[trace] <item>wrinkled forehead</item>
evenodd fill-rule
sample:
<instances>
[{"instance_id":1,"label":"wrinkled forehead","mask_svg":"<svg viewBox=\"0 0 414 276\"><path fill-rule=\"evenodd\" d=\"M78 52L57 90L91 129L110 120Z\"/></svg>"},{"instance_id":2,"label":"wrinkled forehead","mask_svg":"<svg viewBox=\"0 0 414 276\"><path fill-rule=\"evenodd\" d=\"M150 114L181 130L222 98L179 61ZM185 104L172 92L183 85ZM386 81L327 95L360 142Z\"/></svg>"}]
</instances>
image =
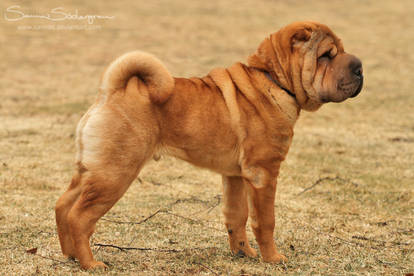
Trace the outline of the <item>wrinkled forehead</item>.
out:
<instances>
[{"instance_id":1,"label":"wrinkled forehead","mask_svg":"<svg viewBox=\"0 0 414 276\"><path fill-rule=\"evenodd\" d=\"M341 41L328 26L320 23L309 21L303 21L301 22L294 22L280 29L278 32L271 34L270 40L277 53L281 56L282 59L287 59L293 52L297 52L303 54L311 52L319 56L320 56L328 52L332 57L338 54L344 53L344 48Z\"/></svg>"},{"instance_id":2,"label":"wrinkled forehead","mask_svg":"<svg viewBox=\"0 0 414 276\"><path fill-rule=\"evenodd\" d=\"M340 53L344 52L344 48L341 40L334 34L330 28L325 25L321 24L317 24L317 29L314 31L320 32L320 33L323 37L320 47L321 46L329 45L334 46L337 48L338 53Z\"/></svg>"},{"instance_id":3,"label":"wrinkled forehead","mask_svg":"<svg viewBox=\"0 0 414 276\"><path fill-rule=\"evenodd\" d=\"M344 53L344 48L342 43L340 39L333 33L331 29L326 26L322 24L310 22L306 22L301 26L297 26L296 33L303 33L303 30L309 34L307 40L305 40L303 44L298 44L301 53L304 54L310 52L315 53L317 57L321 56L328 53L332 58L338 54Z\"/></svg>"},{"instance_id":4,"label":"wrinkled forehead","mask_svg":"<svg viewBox=\"0 0 414 276\"><path fill-rule=\"evenodd\" d=\"M278 31L280 32L275 33L274 39L279 38L284 45L290 44L294 41L301 40L305 42L308 41L308 45L314 42L319 43L323 42L325 45L329 44L335 47L339 53L344 52L344 48L341 41L333 32L329 27L323 24L317 22L307 21L300 22L295 22L288 25Z\"/></svg>"},{"instance_id":5,"label":"wrinkled forehead","mask_svg":"<svg viewBox=\"0 0 414 276\"><path fill-rule=\"evenodd\" d=\"M314 32L313 36L318 37L319 35L319 39L312 40L312 39L308 42L311 44L315 44L313 45L308 45L308 48L316 49L316 53L318 57L323 55L327 53L332 57L337 56L335 55L344 53L344 50L342 44L340 40L334 40L336 39L328 34L315 34Z\"/></svg>"}]
</instances>

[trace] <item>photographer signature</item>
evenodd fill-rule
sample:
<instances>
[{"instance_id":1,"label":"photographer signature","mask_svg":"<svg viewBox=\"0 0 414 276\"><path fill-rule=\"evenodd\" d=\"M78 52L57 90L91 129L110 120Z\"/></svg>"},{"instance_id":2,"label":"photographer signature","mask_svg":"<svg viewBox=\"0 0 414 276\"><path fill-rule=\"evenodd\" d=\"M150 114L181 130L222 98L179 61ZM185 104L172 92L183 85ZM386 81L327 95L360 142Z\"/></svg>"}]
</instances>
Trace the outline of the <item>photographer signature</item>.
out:
<instances>
[{"instance_id":1,"label":"photographer signature","mask_svg":"<svg viewBox=\"0 0 414 276\"><path fill-rule=\"evenodd\" d=\"M21 6L15 5L7 8L4 14L5 20L10 21L18 21L22 20L26 18L34 18L45 19L51 21L77 20L86 20L88 24L93 24L95 19L114 19L116 16L94 15L79 15L77 8L74 13L68 13L64 11L64 8L60 7L54 8L50 10L50 13L42 14L26 14L20 10ZM8 17L12 15L10 14L13 14L13 17Z\"/></svg>"}]
</instances>

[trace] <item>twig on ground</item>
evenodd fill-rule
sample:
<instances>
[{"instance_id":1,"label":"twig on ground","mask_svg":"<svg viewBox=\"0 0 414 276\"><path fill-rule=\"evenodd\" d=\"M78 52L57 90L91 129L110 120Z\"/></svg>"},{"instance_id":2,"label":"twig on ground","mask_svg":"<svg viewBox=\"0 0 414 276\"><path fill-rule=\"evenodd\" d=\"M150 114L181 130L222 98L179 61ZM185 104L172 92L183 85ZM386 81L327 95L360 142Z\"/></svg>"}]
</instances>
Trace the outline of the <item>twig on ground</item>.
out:
<instances>
[{"instance_id":1,"label":"twig on ground","mask_svg":"<svg viewBox=\"0 0 414 276\"><path fill-rule=\"evenodd\" d=\"M204 221L205 223L206 221L191 219L193 218L186 217L179 214L177 214L166 211L165 213L170 215L184 219L192 222L197 223L207 228L212 229L218 231L222 231L222 229L220 229L213 227L204 225Z\"/></svg>"},{"instance_id":2,"label":"twig on ground","mask_svg":"<svg viewBox=\"0 0 414 276\"><path fill-rule=\"evenodd\" d=\"M209 202L201 200L197 198L193 197L185 199L178 199L174 202L168 205L168 207L159 209L147 217L142 220L137 222L131 221L119 221L103 218L100 219L102 220L119 224L124 224L137 225L142 224L148 221L153 218L158 214L163 213L169 215L170 215L184 219L191 222L200 224L204 227L218 231L222 232L222 229L220 229L213 227L205 225L206 221L198 220L183 216L182 215L173 213L168 211L171 207L179 203L186 202L199 202L204 204L208 204ZM221 198L220 196L215 196L218 198L217 203L213 206L209 207L210 211L214 208L220 204ZM129 246L130 245L134 242L135 238L134 238L129 242ZM140 249L135 249L138 250Z\"/></svg>"},{"instance_id":3,"label":"twig on ground","mask_svg":"<svg viewBox=\"0 0 414 276\"><path fill-rule=\"evenodd\" d=\"M217 197L216 195L217 201L215 205L211 206L207 212L208 213L209 213L215 208L220 205L221 201L221 195L217 195Z\"/></svg>"},{"instance_id":4,"label":"twig on ground","mask_svg":"<svg viewBox=\"0 0 414 276\"><path fill-rule=\"evenodd\" d=\"M160 252L175 253L179 253L192 250L205 250L213 248L214 247L208 247L204 248L198 247L191 248L175 249L169 249L155 248L135 247L124 247L111 244L94 243L93 245L101 248L105 247L114 248L124 252L133 250L140 251L151 251Z\"/></svg>"},{"instance_id":5,"label":"twig on ground","mask_svg":"<svg viewBox=\"0 0 414 276\"><path fill-rule=\"evenodd\" d=\"M401 270L407 270L407 268L400 266L397 264L396 264L389 262L383 261L376 257L374 257L378 263L385 265L394 267Z\"/></svg>"},{"instance_id":6,"label":"twig on ground","mask_svg":"<svg viewBox=\"0 0 414 276\"><path fill-rule=\"evenodd\" d=\"M215 195L217 196L213 197L217 199L217 202L213 205L209 207L206 209L195 212L190 215L196 215L201 213L204 212L210 213L213 209L220 205L221 201L221 195Z\"/></svg>"},{"instance_id":7,"label":"twig on ground","mask_svg":"<svg viewBox=\"0 0 414 276\"><path fill-rule=\"evenodd\" d=\"M157 211L140 221L136 222L130 221L120 221L112 220L104 218L101 218L101 220L102 220L119 224L134 224L136 225L144 223L155 216L160 213L166 212L166 210L160 209L157 210Z\"/></svg>"},{"instance_id":8,"label":"twig on ground","mask_svg":"<svg viewBox=\"0 0 414 276\"><path fill-rule=\"evenodd\" d=\"M157 186L161 186L164 184L155 181L149 180L143 181L145 180L142 180L139 176L137 179L141 184L145 182L147 182L153 185Z\"/></svg>"},{"instance_id":9,"label":"twig on ground","mask_svg":"<svg viewBox=\"0 0 414 276\"><path fill-rule=\"evenodd\" d=\"M168 207L158 209L158 210L142 220L137 222L127 221L121 221L113 220L105 218L101 218L101 220L115 223L120 224L140 224L144 223L160 213L165 213L167 214L179 216L180 215L178 215L168 212L168 209L177 204L186 202L193 203L201 203L207 205L211 202L205 201L197 198L195 197L189 197L191 198L178 199L167 206ZM213 209L219 205L221 201L221 199L220 195L216 195L215 198L217 198L217 203L212 206L210 206L207 210L208 213ZM180 216L185 219L190 220L194 222L198 222L199 221Z\"/></svg>"},{"instance_id":10,"label":"twig on ground","mask_svg":"<svg viewBox=\"0 0 414 276\"><path fill-rule=\"evenodd\" d=\"M184 250L171 249L167 249L149 248L131 247L123 247L115 245L109 244L94 243L94 246L104 247L108 247L117 249L123 251L133 250L144 251L152 251L163 252L167 252L174 253L183 252Z\"/></svg>"},{"instance_id":11,"label":"twig on ground","mask_svg":"<svg viewBox=\"0 0 414 276\"><path fill-rule=\"evenodd\" d=\"M362 236L355 235L351 237L354 239L369 241L375 242L377 243L381 243L382 246L384 246L388 243L393 245L397 245L402 246L400 245L407 246L411 245L411 243L396 242L392 241L386 241L378 240L370 238L369 238Z\"/></svg>"},{"instance_id":12,"label":"twig on ground","mask_svg":"<svg viewBox=\"0 0 414 276\"><path fill-rule=\"evenodd\" d=\"M312 189L323 182L323 181L328 180L334 180L337 178L335 177L336 178L330 177L325 177L323 178L319 178L314 184L309 187L305 188L304 190L297 194L297 196L299 196L304 193Z\"/></svg>"},{"instance_id":13,"label":"twig on ground","mask_svg":"<svg viewBox=\"0 0 414 276\"><path fill-rule=\"evenodd\" d=\"M393 219L395 220L382 221L369 223L371 224L379 226L385 226L389 225L390 222L394 222L397 220ZM357 215L359 215L358 213Z\"/></svg>"},{"instance_id":14,"label":"twig on ground","mask_svg":"<svg viewBox=\"0 0 414 276\"><path fill-rule=\"evenodd\" d=\"M394 234L405 234L405 235L409 234L414 233L414 229L397 229L399 230L391 233Z\"/></svg>"},{"instance_id":15,"label":"twig on ground","mask_svg":"<svg viewBox=\"0 0 414 276\"><path fill-rule=\"evenodd\" d=\"M327 236L341 241L351 245L356 245L362 247L367 247L378 250L378 249L382 249L382 247L380 248L372 246L368 246L362 243L357 242L355 241L349 240L326 233L320 230L315 229L315 228L310 225L306 223L305 224L311 229L319 234L323 234Z\"/></svg>"},{"instance_id":16,"label":"twig on ground","mask_svg":"<svg viewBox=\"0 0 414 276\"><path fill-rule=\"evenodd\" d=\"M347 240L343 238L339 237L329 234L324 233L328 236L332 238L340 240L348 244L353 245L357 245L361 247L367 247L378 250L378 249L382 249L377 247L371 246L366 246L365 244L353 241ZM320 233L322 233L321 231Z\"/></svg>"},{"instance_id":17,"label":"twig on ground","mask_svg":"<svg viewBox=\"0 0 414 276\"><path fill-rule=\"evenodd\" d=\"M213 229L217 231L222 231L222 229L218 229L213 227L203 225L205 221L193 219L185 216L168 211L171 207L177 204L185 202L194 202L206 204L209 204L209 202L194 197L190 197L192 198L178 199L164 208L161 208L142 220L137 222L131 221L121 221L113 220L105 218L101 218L101 220L119 224L126 224L137 225L142 224L148 221L154 217L158 214L163 213L169 215L175 216L192 222L200 224L206 227L207 228ZM209 212L220 204L221 200L221 198L218 194L216 197L217 199L217 203L212 206L211 206L207 209L208 211ZM193 215L195 214L190 214Z\"/></svg>"},{"instance_id":18,"label":"twig on ground","mask_svg":"<svg viewBox=\"0 0 414 276\"><path fill-rule=\"evenodd\" d=\"M194 196L192 196L188 198L184 198L178 199L174 202L169 205L169 207L171 207L177 204L182 203L201 203L205 205L207 205L211 202L204 200L200 199Z\"/></svg>"},{"instance_id":19,"label":"twig on ground","mask_svg":"<svg viewBox=\"0 0 414 276\"><path fill-rule=\"evenodd\" d=\"M178 217L192 222L200 224L204 226L204 222L200 220L197 220L177 214L168 211L166 210L160 209L158 210L149 216L142 220L138 222L130 221L119 221L102 218L101 220L119 224L131 224L136 225L141 224L149 220L157 215L157 214L162 213ZM208 228L213 229L218 231L222 231L221 229L213 228L215 227L205 226Z\"/></svg>"},{"instance_id":20,"label":"twig on ground","mask_svg":"<svg viewBox=\"0 0 414 276\"><path fill-rule=\"evenodd\" d=\"M147 221L151 218L155 216L155 213L163 213L169 215L170 215L184 219L191 222L196 223L206 228L212 229L218 231L222 232L222 229L214 228L216 227L206 226L204 223L207 221L197 220L188 217L182 216L183 215L173 213L166 210L165 210L160 209L156 212L142 221L141 222L145 221L144 220ZM134 238L129 242L129 246L130 245L134 242L135 238ZM129 222L131 224L137 224L139 223ZM124 223L129 223L127 222L121 222Z\"/></svg>"},{"instance_id":21,"label":"twig on ground","mask_svg":"<svg viewBox=\"0 0 414 276\"><path fill-rule=\"evenodd\" d=\"M369 241L375 242L377 243L381 243L380 246L382 247L373 246L342 238L316 229L310 225L306 223L305 224L311 229L319 234L323 234L327 236L341 241L351 245L356 245L362 247L366 247L377 250L383 249L385 247L391 247L391 245L390 246L386 246L387 242L389 244L396 245L401 246L401 245L405 246L409 246L413 244L412 243L392 242L394 241L385 242L387 241L377 240L373 239L362 236L359 236L355 235L351 237L354 239Z\"/></svg>"},{"instance_id":22,"label":"twig on ground","mask_svg":"<svg viewBox=\"0 0 414 276\"><path fill-rule=\"evenodd\" d=\"M351 183L355 185L359 185L358 184L347 179L342 178L338 176L334 176L336 177L326 177L320 178L312 185L306 188L295 196L299 196L308 191L312 189L318 185L325 181L331 181L338 180L342 182L347 182Z\"/></svg>"},{"instance_id":23,"label":"twig on ground","mask_svg":"<svg viewBox=\"0 0 414 276\"><path fill-rule=\"evenodd\" d=\"M193 264L195 264L199 265L204 268L208 270L215 275L221 275L219 274L212 269L205 265L201 263L197 262L193 262Z\"/></svg>"}]
</instances>

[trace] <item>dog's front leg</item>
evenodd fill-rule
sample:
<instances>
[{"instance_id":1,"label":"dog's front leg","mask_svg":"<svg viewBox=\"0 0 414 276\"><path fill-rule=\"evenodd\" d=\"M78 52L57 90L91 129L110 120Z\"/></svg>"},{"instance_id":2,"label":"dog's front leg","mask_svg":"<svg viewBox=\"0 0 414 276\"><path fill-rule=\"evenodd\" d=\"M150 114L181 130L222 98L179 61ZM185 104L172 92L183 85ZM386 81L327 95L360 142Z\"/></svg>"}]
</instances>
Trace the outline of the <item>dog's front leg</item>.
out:
<instances>
[{"instance_id":1,"label":"dog's front leg","mask_svg":"<svg viewBox=\"0 0 414 276\"><path fill-rule=\"evenodd\" d=\"M246 233L246 224L248 217L248 206L246 185L241 177L231 177L223 176L223 212L225 220L225 225L228 231L230 248L233 254L244 255L251 257L256 257L257 255L256 251L250 246Z\"/></svg>"},{"instance_id":2,"label":"dog's front leg","mask_svg":"<svg viewBox=\"0 0 414 276\"><path fill-rule=\"evenodd\" d=\"M282 261L287 261L286 257L278 253L273 237L275 222L274 204L278 171L280 164L275 164L270 170L259 166L249 166L244 172L244 180L247 186L249 203L249 212L251 220L251 225L260 249L261 254L264 261L278 263Z\"/></svg>"}]
</instances>

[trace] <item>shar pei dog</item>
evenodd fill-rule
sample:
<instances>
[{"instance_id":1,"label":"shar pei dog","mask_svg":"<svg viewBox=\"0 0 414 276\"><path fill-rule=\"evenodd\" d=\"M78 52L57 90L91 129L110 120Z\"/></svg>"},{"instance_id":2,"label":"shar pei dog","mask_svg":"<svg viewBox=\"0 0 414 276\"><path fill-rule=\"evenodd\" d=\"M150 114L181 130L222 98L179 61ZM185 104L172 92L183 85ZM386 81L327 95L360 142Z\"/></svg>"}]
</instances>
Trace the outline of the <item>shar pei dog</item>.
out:
<instances>
[{"instance_id":1,"label":"shar pei dog","mask_svg":"<svg viewBox=\"0 0 414 276\"><path fill-rule=\"evenodd\" d=\"M248 216L263 260L267 262L287 261L286 257L278 252L273 237L275 224L274 201L280 165L285 158L292 140L294 126L301 110L314 111L326 102L341 102L360 93L363 81L362 64L358 58L345 52L342 42L327 26L313 22L296 22L285 27L267 37L245 63L238 62L227 68L216 68L204 77L174 78L158 59L147 53L136 51L124 54L109 65L102 76L98 98L81 119L76 130L77 167L69 187L58 200L56 206L56 219L61 248L64 255L78 259L82 268L87 269L105 267L104 263L95 260L88 242L94 231L96 222L121 198L147 161L160 155L167 154L222 174L223 187L223 209L225 226L228 233L230 249L234 253L254 257L258 254L250 245L246 236L246 224Z\"/></svg>"}]
</instances>

